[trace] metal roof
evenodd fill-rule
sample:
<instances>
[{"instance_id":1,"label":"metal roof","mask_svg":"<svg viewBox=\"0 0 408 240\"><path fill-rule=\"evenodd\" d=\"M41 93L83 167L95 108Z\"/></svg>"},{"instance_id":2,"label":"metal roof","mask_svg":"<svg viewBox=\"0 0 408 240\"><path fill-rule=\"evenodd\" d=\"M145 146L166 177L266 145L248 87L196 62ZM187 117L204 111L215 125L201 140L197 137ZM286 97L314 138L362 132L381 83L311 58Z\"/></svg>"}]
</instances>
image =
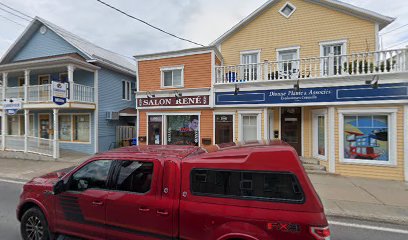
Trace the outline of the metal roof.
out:
<instances>
[{"instance_id":1,"label":"metal roof","mask_svg":"<svg viewBox=\"0 0 408 240\"><path fill-rule=\"evenodd\" d=\"M117 70L121 70L130 74L135 75L136 73L136 66L129 61L124 57L121 56L117 53L108 50L98 46L68 31L46 20L39 17L35 17L26 29L16 41L5 54L1 60L2 63L10 53L16 53L31 37L39 25L43 24L81 52L88 58L88 62L96 62L106 66Z\"/></svg>"}]
</instances>

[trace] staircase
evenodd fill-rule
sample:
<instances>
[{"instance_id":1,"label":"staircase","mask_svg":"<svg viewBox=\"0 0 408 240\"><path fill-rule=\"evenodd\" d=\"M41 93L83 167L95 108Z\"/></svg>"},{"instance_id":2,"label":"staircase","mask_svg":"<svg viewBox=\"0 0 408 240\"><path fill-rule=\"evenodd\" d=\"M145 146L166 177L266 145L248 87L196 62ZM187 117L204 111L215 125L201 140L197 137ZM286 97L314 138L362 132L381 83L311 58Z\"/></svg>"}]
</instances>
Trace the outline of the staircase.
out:
<instances>
[{"instance_id":1,"label":"staircase","mask_svg":"<svg viewBox=\"0 0 408 240\"><path fill-rule=\"evenodd\" d=\"M301 157L301 161L307 173L316 174L327 174L326 167L318 164L320 161L316 159L306 158Z\"/></svg>"}]
</instances>

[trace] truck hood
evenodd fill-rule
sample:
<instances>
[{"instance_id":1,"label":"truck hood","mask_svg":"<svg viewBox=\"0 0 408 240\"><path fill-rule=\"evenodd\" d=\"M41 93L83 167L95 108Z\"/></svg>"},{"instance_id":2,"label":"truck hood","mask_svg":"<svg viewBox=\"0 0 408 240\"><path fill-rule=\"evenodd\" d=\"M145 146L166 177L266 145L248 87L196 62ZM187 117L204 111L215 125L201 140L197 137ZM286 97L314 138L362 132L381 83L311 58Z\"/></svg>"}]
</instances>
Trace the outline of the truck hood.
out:
<instances>
[{"instance_id":1,"label":"truck hood","mask_svg":"<svg viewBox=\"0 0 408 240\"><path fill-rule=\"evenodd\" d=\"M60 179L76 167L69 167L71 168L67 168L63 169L48 173L42 176L36 177L31 180L30 183L36 185L45 185L43 184L49 185L47 184L53 185Z\"/></svg>"}]
</instances>

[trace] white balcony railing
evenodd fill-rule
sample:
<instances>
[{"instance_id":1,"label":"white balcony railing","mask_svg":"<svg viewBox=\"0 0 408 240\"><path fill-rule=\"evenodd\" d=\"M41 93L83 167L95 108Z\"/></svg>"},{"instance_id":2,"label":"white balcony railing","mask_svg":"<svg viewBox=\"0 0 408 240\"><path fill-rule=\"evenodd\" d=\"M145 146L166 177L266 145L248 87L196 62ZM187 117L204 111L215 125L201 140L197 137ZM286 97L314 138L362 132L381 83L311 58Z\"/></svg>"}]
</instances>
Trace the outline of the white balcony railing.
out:
<instances>
[{"instance_id":1,"label":"white balcony railing","mask_svg":"<svg viewBox=\"0 0 408 240\"><path fill-rule=\"evenodd\" d=\"M24 98L24 87L7 87L6 90L5 94L5 98Z\"/></svg>"},{"instance_id":2,"label":"white balcony railing","mask_svg":"<svg viewBox=\"0 0 408 240\"><path fill-rule=\"evenodd\" d=\"M77 84L74 83L73 86L74 93L73 97L73 101L80 102L94 103L94 89L93 87Z\"/></svg>"},{"instance_id":3,"label":"white balcony railing","mask_svg":"<svg viewBox=\"0 0 408 240\"><path fill-rule=\"evenodd\" d=\"M45 84L43 85L31 85L27 87L28 91L28 101L31 102L47 102L51 101L51 84Z\"/></svg>"},{"instance_id":4,"label":"white balcony railing","mask_svg":"<svg viewBox=\"0 0 408 240\"><path fill-rule=\"evenodd\" d=\"M31 103L48 102L52 102L51 84L45 84L41 85L31 85L27 86L27 102ZM73 83L73 98L71 101L75 102L90 103L95 103L95 99L94 95L95 95L94 87L87 86L79 84ZM18 98L25 99L25 86L20 87L7 87L5 92L6 92L5 96L3 99L1 88L0 89L0 99L2 100L5 98Z\"/></svg>"},{"instance_id":5,"label":"white balcony railing","mask_svg":"<svg viewBox=\"0 0 408 240\"><path fill-rule=\"evenodd\" d=\"M270 62L266 61L262 63L241 65L225 66L216 66L216 83L220 84L231 83L250 82L291 79L301 79L320 78L344 76L382 74L408 71L408 55L408 49L391 50L372 52L358 53L346 55L334 55L323 57L306 58L302 59L286 61L278 61Z\"/></svg>"}]
</instances>

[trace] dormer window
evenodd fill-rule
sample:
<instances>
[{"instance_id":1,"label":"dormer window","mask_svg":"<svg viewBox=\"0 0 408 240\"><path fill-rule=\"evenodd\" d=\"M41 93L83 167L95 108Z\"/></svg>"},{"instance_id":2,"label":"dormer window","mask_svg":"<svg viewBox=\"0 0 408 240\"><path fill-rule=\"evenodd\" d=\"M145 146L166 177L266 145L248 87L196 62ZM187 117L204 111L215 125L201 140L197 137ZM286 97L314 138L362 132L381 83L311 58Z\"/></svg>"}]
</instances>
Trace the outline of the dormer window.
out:
<instances>
[{"instance_id":1,"label":"dormer window","mask_svg":"<svg viewBox=\"0 0 408 240\"><path fill-rule=\"evenodd\" d=\"M287 18L288 18L295 12L296 8L294 5L288 2L280 9L280 11L279 12L284 16Z\"/></svg>"}]
</instances>

